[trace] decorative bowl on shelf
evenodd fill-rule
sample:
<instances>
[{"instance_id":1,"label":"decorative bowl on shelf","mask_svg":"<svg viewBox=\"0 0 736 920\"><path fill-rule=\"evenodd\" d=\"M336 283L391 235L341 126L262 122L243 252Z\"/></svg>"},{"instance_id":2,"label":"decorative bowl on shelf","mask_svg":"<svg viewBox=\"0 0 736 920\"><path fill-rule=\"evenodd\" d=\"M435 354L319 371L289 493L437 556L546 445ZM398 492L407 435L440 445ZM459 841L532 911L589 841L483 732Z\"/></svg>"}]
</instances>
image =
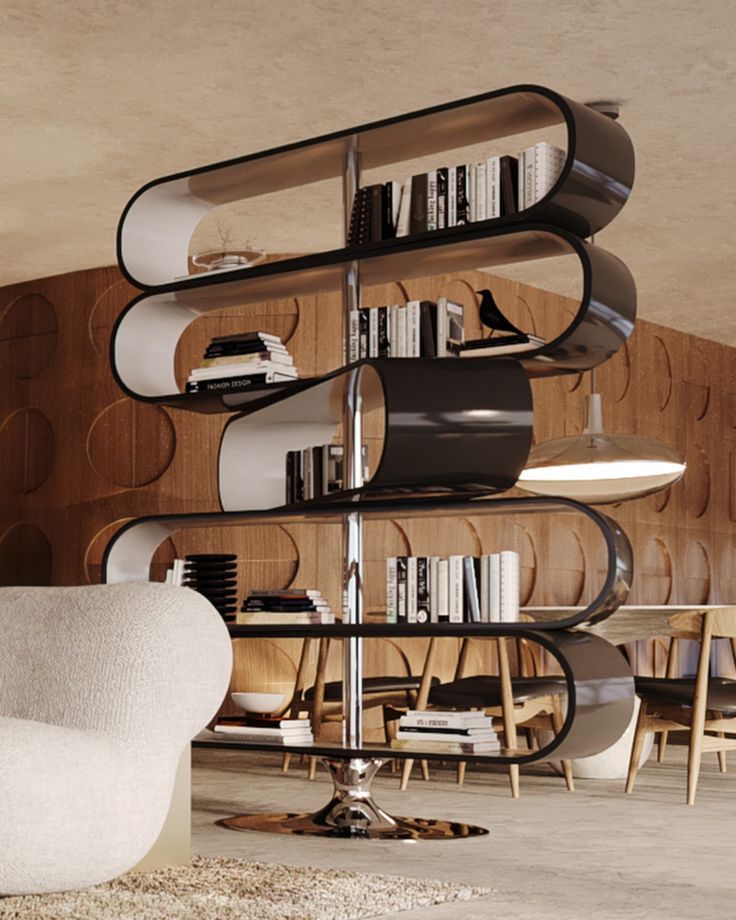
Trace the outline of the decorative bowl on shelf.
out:
<instances>
[{"instance_id":1,"label":"decorative bowl on shelf","mask_svg":"<svg viewBox=\"0 0 736 920\"><path fill-rule=\"evenodd\" d=\"M245 692L234 692L230 695L233 703L247 713L263 715L274 713L282 707L287 701L287 693Z\"/></svg>"},{"instance_id":2,"label":"decorative bowl on shelf","mask_svg":"<svg viewBox=\"0 0 736 920\"><path fill-rule=\"evenodd\" d=\"M197 268L201 268L209 272L228 270L251 267L262 261L265 257L265 252L251 249L234 249L226 251L218 250L208 250L192 255L192 262Z\"/></svg>"}]
</instances>

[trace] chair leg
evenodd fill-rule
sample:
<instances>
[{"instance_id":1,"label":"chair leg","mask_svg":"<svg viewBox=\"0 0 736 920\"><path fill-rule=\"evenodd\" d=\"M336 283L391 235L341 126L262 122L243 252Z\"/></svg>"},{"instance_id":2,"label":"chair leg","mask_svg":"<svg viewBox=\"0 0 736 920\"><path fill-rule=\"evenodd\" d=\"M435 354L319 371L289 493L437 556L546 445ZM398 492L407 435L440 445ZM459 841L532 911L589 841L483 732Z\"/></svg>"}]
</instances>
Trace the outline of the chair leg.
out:
<instances>
[{"instance_id":1,"label":"chair leg","mask_svg":"<svg viewBox=\"0 0 736 920\"><path fill-rule=\"evenodd\" d=\"M663 731L659 733L658 744L657 763L663 763L665 759L665 755L668 739L668 731Z\"/></svg>"},{"instance_id":2,"label":"chair leg","mask_svg":"<svg viewBox=\"0 0 736 920\"><path fill-rule=\"evenodd\" d=\"M568 759L561 761L562 768L567 790L574 793L574 782L572 766L572 762Z\"/></svg>"},{"instance_id":3,"label":"chair leg","mask_svg":"<svg viewBox=\"0 0 736 920\"><path fill-rule=\"evenodd\" d=\"M291 753L286 752L288 753L284 753L282 760L282 773L287 773L289 770L291 759Z\"/></svg>"},{"instance_id":4,"label":"chair leg","mask_svg":"<svg viewBox=\"0 0 736 920\"><path fill-rule=\"evenodd\" d=\"M414 761L410 759L406 759L403 763L400 785L400 791L406 791L413 766Z\"/></svg>"},{"instance_id":5,"label":"chair leg","mask_svg":"<svg viewBox=\"0 0 736 920\"><path fill-rule=\"evenodd\" d=\"M559 734L563 723L562 714L558 698L554 697L552 710L550 717L555 734ZM574 791L574 781L571 761L569 759L561 761L562 770L565 780L567 791Z\"/></svg>"},{"instance_id":6,"label":"chair leg","mask_svg":"<svg viewBox=\"0 0 736 920\"><path fill-rule=\"evenodd\" d=\"M646 700L642 699L640 706L631 753L625 791L628 794L633 791L635 781L638 770L639 761L641 756L645 734L644 729L646 722L646 711L647 709Z\"/></svg>"},{"instance_id":7,"label":"chair leg","mask_svg":"<svg viewBox=\"0 0 736 920\"><path fill-rule=\"evenodd\" d=\"M456 777L456 781L458 785L463 785L465 777L466 769L466 761L461 761L457 763Z\"/></svg>"},{"instance_id":8,"label":"chair leg","mask_svg":"<svg viewBox=\"0 0 736 920\"><path fill-rule=\"evenodd\" d=\"M724 750L716 752L718 755L719 769L721 773L727 773L727 752ZM725 732L718 732L717 734L719 738L725 738Z\"/></svg>"},{"instance_id":9,"label":"chair leg","mask_svg":"<svg viewBox=\"0 0 736 920\"><path fill-rule=\"evenodd\" d=\"M316 775L317 762L317 758L313 756L309 756L308 773L308 779L313 781Z\"/></svg>"},{"instance_id":10,"label":"chair leg","mask_svg":"<svg viewBox=\"0 0 736 920\"><path fill-rule=\"evenodd\" d=\"M428 760L422 759L420 762L420 766L422 777L424 781L429 781L430 779Z\"/></svg>"},{"instance_id":11,"label":"chair leg","mask_svg":"<svg viewBox=\"0 0 736 920\"><path fill-rule=\"evenodd\" d=\"M509 776L512 798L517 799L519 798L519 764L513 764L509 766Z\"/></svg>"}]
</instances>

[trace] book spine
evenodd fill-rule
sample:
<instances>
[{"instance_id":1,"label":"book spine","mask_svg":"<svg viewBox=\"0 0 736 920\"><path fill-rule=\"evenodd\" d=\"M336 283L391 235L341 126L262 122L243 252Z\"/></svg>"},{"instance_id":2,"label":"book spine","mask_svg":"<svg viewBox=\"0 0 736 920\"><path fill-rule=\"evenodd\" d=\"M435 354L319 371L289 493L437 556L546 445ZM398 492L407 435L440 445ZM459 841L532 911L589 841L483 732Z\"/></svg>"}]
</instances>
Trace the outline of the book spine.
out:
<instances>
[{"instance_id":1,"label":"book spine","mask_svg":"<svg viewBox=\"0 0 736 920\"><path fill-rule=\"evenodd\" d=\"M304 500L311 500L315 497L314 492L314 485L312 465L312 453L310 448L306 448L302 451L304 478Z\"/></svg>"},{"instance_id":2,"label":"book spine","mask_svg":"<svg viewBox=\"0 0 736 920\"><path fill-rule=\"evenodd\" d=\"M525 206L525 189L526 159L526 150L522 150L519 155L518 160L517 190L517 194L516 198L518 203L518 207L521 211Z\"/></svg>"},{"instance_id":3,"label":"book spine","mask_svg":"<svg viewBox=\"0 0 736 920\"><path fill-rule=\"evenodd\" d=\"M457 225L457 184L456 167L448 167L447 189L448 201L448 227L453 227Z\"/></svg>"},{"instance_id":4,"label":"book spine","mask_svg":"<svg viewBox=\"0 0 736 920\"><path fill-rule=\"evenodd\" d=\"M443 623L449 622L450 612L449 573L449 560L441 558L438 562L437 569L437 623Z\"/></svg>"},{"instance_id":5,"label":"book spine","mask_svg":"<svg viewBox=\"0 0 736 920\"><path fill-rule=\"evenodd\" d=\"M393 305L388 308L388 353L389 357L398 357L398 305Z\"/></svg>"},{"instance_id":6,"label":"book spine","mask_svg":"<svg viewBox=\"0 0 736 920\"><path fill-rule=\"evenodd\" d=\"M236 391L274 382L282 382L282 375L276 375L272 372L266 372L237 377L230 379L214 378L187 382L186 387L187 393ZM289 377L285 382L295 378Z\"/></svg>"},{"instance_id":7,"label":"book spine","mask_svg":"<svg viewBox=\"0 0 736 920\"><path fill-rule=\"evenodd\" d=\"M478 623L481 621L480 616L480 612L477 581L474 562L474 557L466 556L463 559L464 590L465 598L465 621L472 623Z\"/></svg>"},{"instance_id":8,"label":"book spine","mask_svg":"<svg viewBox=\"0 0 736 920\"><path fill-rule=\"evenodd\" d=\"M501 206L500 215L510 215L515 214L518 210L518 201L517 194L519 166L518 161L515 157L507 156L503 156L500 162L501 202Z\"/></svg>"},{"instance_id":9,"label":"book spine","mask_svg":"<svg viewBox=\"0 0 736 920\"><path fill-rule=\"evenodd\" d=\"M429 617L430 623L435 624L439 622L438 614L439 610L439 579L438 574L440 557L433 556L429 558Z\"/></svg>"},{"instance_id":10,"label":"book spine","mask_svg":"<svg viewBox=\"0 0 736 920\"><path fill-rule=\"evenodd\" d=\"M530 208L535 202L535 147L530 147L525 151L524 172L524 208Z\"/></svg>"},{"instance_id":11,"label":"book spine","mask_svg":"<svg viewBox=\"0 0 736 920\"><path fill-rule=\"evenodd\" d=\"M490 622L490 593L489 589L490 579L490 554L483 554L480 558L480 622L485 623Z\"/></svg>"},{"instance_id":12,"label":"book spine","mask_svg":"<svg viewBox=\"0 0 736 920\"><path fill-rule=\"evenodd\" d=\"M407 343L407 306L399 306L397 317L397 352L396 357L404 358L408 356Z\"/></svg>"},{"instance_id":13,"label":"book spine","mask_svg":"<svg viewBox=\"0 0 736 920\"><path fill-rule=\"evenodd\" d=\"M448 168L440 168L437 171L437 229L445 229L447 226L447 207L448 203L447 196Z\"/></svg>"},{"instance_id":14,"label":"book spine","mask_svg":"<svg viewBox=\"0 0 736 920\"><path fill-rule=\"evenodd\" d=\"M437 353L436 328L437 305L429 301L422 301L420 304L420 353L422 357L435 357Z\"/></svg>"},{"instance_id":15,"label":"book spine","mask_svg":"<svg viewBox=\"0 0 736 920\"><path fill-rule=\"evenodd\" d=\"M323 445L315 446L310 449L313 486L312 487L314 499L324 494L323 485L323 470L322 466L323 452Z\"/></svg>"},{"instance_id":16,"label":"book spine","mask_svg":"<svg viewBox=\"0 0 736 920\"><path fill-rule=\"evenodd\" d=\"M427 231L433 231L437 229L437 175L436 171L430 171L427 175L427 214L426 227Z\"/></svg>"},{"instance_id":17,"label":"book spine","mask_svg":"<svg viewBox=\"0 0 736 920\"><path fill-rule=\"evenodd\" d=\"M377 317L377 353L378 357L388 357L390 353L390 342L388 324L388 307L383 306L376 309Z\"/></svg>"},{"instance_id":18,"label":"book spine","mask_svg":"<svg viewBox=\"0 0 736 920\"><path fill-rule=\"evenodd\" d=\"M420 624L425 624L429 622L430 616L430 597L428 559L427 557L417 557L416 563L417 573L417 597L416 622Z\"/></svg>"},{"instance_id":19,"label":"book spine","mask_svg":"<svg viewBox=\"0 0 736 920\"><path fill-rule=\"evenodd\" d=\"M386 623L397 623L397 557L388 557L386 561Z\"/></svg>"},{"instance_id":20,"label":"book spine","mask_svg":"<svg viewBox=\"0 0 736 920\"><path fill-rule=\"evenodd\" d=\"M411 235L425 232L427 228L427 173L417 175L412 178L411 197L411 209L409 230Z\"/></svg>"},{"instance_id":21,"label":"book spine","mask_svg":"<svg viewBox=\"0 0 736 920\"><path fill-rule=\"evenodd\" d=\"M406 305L407 327L407 357L421 357L420 309L420 301L409 301Z\"/></svg>"},{"instance_id":22,"label":"book spine","mask_svg":"<svg viewBox=\"0 0 736 920\"><path fill-rule=\"evenodd\" d=\"M391 239L395 237L394 202L393 203L394 189L394 183L389 181L383 184L381 188L381 239Z\"/></svg>"},{"instance_id":23,"label":"book spine","mask_svg":"<svg viewBox=\"0 0 736 920\"><path fill-rule=\"evenodd\" d=\"M501 551L500 556L500 615L501 622L519 622L520 571L519 554L513 551Z\"/></svg>"},{"instance_id":24,"label":"book spine","mask_svg":"<svg viewBox=\"0 0 736 920\"><path fill-rule=\"evenodd\" d=\"M331 469L330 456L330 451L331 445L325 444L319 449L321 454L320 460L321 480L320 486L322 495L326 495L332 492L330 478Z\"/></svg>"},{"instance_id":25,"label":"book spine","mask_svg":"<svg viewBox=\"0 0 736 920\"><path fill-rule=\"evenodd\" d=\"M466 731L471 728L478 728L483 729L492 728L492 719L488 717L469 717L462 713L444 716L436 715L420 716L410 712L401 717L400 724L402 728L409 728L413 727L429 729L435 731L444 729L458 731Z\"/></svg>"},{"instance_id":26,"label":"book spine","mask_svg":"<svg viewBox=\"0 0 736 920\"><path fill-rule=\"evenodd\" d=\"M408 235L410 231L411 205L411 196L412 182L410 180L403 183L401 192L397 223L396 234L397 237L403 237Z\"/></svg>"},{"instance_id":27,"label":"book spine","mask_svg":"<svg viewBox=\"0 0 736 920\"><path fill-rule=\"evenodd\" d=\"M475 217L475 221L483 221L487 219L487 167L486 163L479 163L476 167L477 172L476 185L476 194Z\"/></svg>"},{"instance_id":28,"label":"book spine","mask_svg":"<svg viewBox=\"0 0 736 920\"><path fill-rule=\"evenodd\" d=\"M501 185L500 166L501 162L500 157L492 157L487 160L486 167L487 180L486 193L486 203L487 216L490 220L501 216Z\"/></svg>"},{"instance_id":29,"label":"book spine","mask_svg":"<svg viewBox=\"0 0 736 920\"><path fill-rule=\"evenodd\" d=\"M448 323L447 306L448 302L446 297L439 297L437 302L436 325L436 357L446 357L448 353L447 347L448 333Z\"/></svg>"},{"instance_id":30,"label":"book spine","mask_svg":"<svg viewBox=\"0 0 736 920\"><path fill-rule=\"evenodd\" d=\"M383 186L378 184L370 186L370 242L376 242L382 240L383 224Z\"/></svg>"},{"instance_id":31,"label":"book spine","mask_svg":"<svg viewBox=\"0 0 736 920\"><path fill-rule=\"evenodd\" d=\"M449 566L449 623L464 623L464 589L463 556L459 555L451 555L448 560Z\"/></svg>"},{"instance_id":32,"label":"book spine","mask_svg":"<svg viewBox=\"0 0 736 920\"><path fill-rule=\"evenodd\" d=\"M400 555L397 559L397 623L407 623L407 557Z\"/></svg>"},{"instance_id":33,"label":"book spine","mask_svg":"<svg viewBox=\"0 0 736 920\"><path fill-rule=\"evenodd\" d=\"M290 450L286 452L285 463L285 501L287 505L294 501L294 451Z\"/></svg>"},{"instance_id":34,"label":"book spine","mask_svg":"<svg viewBox=\"0 0 736 920\"><path fill-rule=\"evenodd\" d=\"M351 364L360 359L360 310L351 310L349 316L349 351L348 359Z\"/></svg>"},{"instance_id":35,"label":"book spine","mask_svg":"<svg viewBox=\"0 0 736 920\"><path fill-rule=\"evenodd\" d=\"M369 357L369 310L363 307L359 311L359 357L362 359Z\"/></svg>"},{"instance_id":36,"label":"book spine","mask_svg":"<svg viewBox=\"0 0 736 920\"><path fill-rule=\"evenodd\" d=\"M407 623L417 623L417 557L411 556L407 558L407 585L406 589L407 605Z\"/></svg>"},{"instance_id":37,"label":"book spine","mask_svg":"<svg viewBox=\"0 0 736 920\"><path fill-rule=\"evenodd\" d=\"M369 332L368 333L368 357L378 357L378 351L379 347L378 338L378 312L376 308L370 308L368 311L369 318L368 325Z\"/></svg>"},{"instance_id":38,"label":"book spine","mask_svg":"<svg viewBox=\"0 0 736 920\"><path fill-rule=\"evenodd\" d=\"M468 164L466 168L467 170L467 176L466 180L467 184L468 216L468 222L475 222L477 219L476 215L477 209L476 203L477 185L477 168L476 164Z\"/></svg>"},{"instance_id":39,"label":"book spine","mask_svg":"<svg viewBox=\"0 0 736 920\"><path fill-rule=\"evenodd\" d=\"M456 226L468 224L468 202L467 195L468 191L467 184L467 165L461 165L456 167Z\"/></svg>"},{"instance_id":40,"label":"book spine","mask_svg":"<svg viewBox=\"0 0 736 920\"><path fill-rule=\"evenodd\" d=\"M500 591L501 581L500 554L496 553L491 553L489 559L489 622L494 623L501 622L501 596Z\"/></svg>"}]
</instances>

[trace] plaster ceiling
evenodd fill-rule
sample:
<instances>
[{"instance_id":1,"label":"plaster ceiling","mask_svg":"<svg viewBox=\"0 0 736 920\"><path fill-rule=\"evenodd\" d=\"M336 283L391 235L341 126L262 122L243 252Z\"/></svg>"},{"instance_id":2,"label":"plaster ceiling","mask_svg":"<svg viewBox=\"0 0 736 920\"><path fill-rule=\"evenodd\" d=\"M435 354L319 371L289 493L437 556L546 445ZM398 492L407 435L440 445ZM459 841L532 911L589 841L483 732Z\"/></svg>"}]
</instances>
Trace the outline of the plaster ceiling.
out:
<instances>
[{"instance_id":1,"label":"plaster ceiling","mask_svg":"<svg viewBox=\"0 0 736 920\"><path fill-rule=\"evenodd\" d=\"M638 282L640 317L736 345L736 314L731 308L736 288L736 183L732 175L736 137L735 66L736 5L727 0L620 0L616 2L528 0L363 0L360 5L338 0L222 0L216 3L85 0L0 0L0 106L3 140L0 152L0 285L114 262L116 221L132 192L152 178L515 83L542 83L578 100L621 99L622 120L638 151L635 191L623 212L597 241L626 261ZM283 209L265 209L249 238L270 251L302 251L333 244L334 224L316 199L287 221Z\"/></svg>"}]
</instances>

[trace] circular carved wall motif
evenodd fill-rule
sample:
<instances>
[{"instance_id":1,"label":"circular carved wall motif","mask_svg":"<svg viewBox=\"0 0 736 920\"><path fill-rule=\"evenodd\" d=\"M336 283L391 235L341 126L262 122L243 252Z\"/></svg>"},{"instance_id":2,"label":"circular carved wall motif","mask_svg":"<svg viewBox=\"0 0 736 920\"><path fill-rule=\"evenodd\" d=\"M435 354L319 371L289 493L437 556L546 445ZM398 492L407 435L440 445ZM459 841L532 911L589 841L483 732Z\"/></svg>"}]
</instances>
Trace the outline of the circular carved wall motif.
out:
<instances>
[{"instance_id":1,"label":"circular carved wall motif","mask_svg":"<svg viewBox=\"0 0 736 920\"><path fill-rule=\"evenodd\" d=\"M0 538L0 585L47 585L51 584L53 556L51 546L45 534L35 525L28 523L19 523L9 528Z\"/></svg>"},{"instance_id":2,"label":"circular carved wall motif","mask_svg":"<svg viewBox=\"0 0 736 920\"><path fill-rule=\"evenodd\" d=\"M106 358L109 353L110 339L113 326L127 305L138 292L126 280L122 279L115 282L105 289L94 304L90 313L88 323L88 337L93 347L98 354Z\"/></svg>"},{"instance_id":3,"label":"circular carved wall motif","mask_svg":"<svg viewBox=\"0 0 736 920\"><path fill-rule=\"evenodd\" d=\"M169 468L175 452L176 440L174 427L166 411L160 407L127 399L122 399L103 410L90 428L87 441L87 451L89 460L94 469L108 482L125 487L139 487L155 481Z\"/></svg>"},{"instance_id":4,"label":"circular carved wall motif","mask_svg":"<svg viewBox=\"0 0 736 920\"><path fill-rule=\"evenodd\" d=\"M525 606L530 604L536 586L537 576L537 552L532 534L522 524L514 523L514 532L517 538L513 547L520 555L520 605Z\"/></svg>"},{"instance_id":5,"label":"circular carved wall motif","mask_svg":"<svg viewBox=\"0 0 736 920\"><path fill-rule=\"evenodd\" d=\"M704 544L697 540L692 540L687 544L683 568L683 576L681 580L681 597L678 602L684 604L707 604L710 595L711 579L711 567L709 554Z\"/></svg>"},{"instance_id":6,"label":"circular carved wall motif","mask_svg":"<svg viewBox=\"0 0 736 920\"><path fill-rule=\"evenodd\" d=\"M654 537L647 540L641 549L640 554L635 548L634 555L636 561L634 581L634 591L636 602L641 604L664 605L670 601L672 590L672 561L671 554L665 540L659 537Z\"/></svg>"},{"instance_id":7,"label":"circular carved wall motif","mask_svg":"<svg viewBox=\"0 0 736 920\"><path fill-rule=\"evenodd\" d=\"M652 372L648 378L649 385L654 388L655 402L660 412L664 411L670 401L673 389L672 366L670 355L666 343L657 335L653 335L654 357Z\"/></svg>"},{"instance_id":8,"label":"circular carved wall motif","mask_svg":"<svg viewBox=\"0 0 736 920\"><path fill-rule=\"evenodd\" d=\"M711 390L708 361L702 347L694 340L690 340L687 351L687 369L684 383L688 415L696 421L702 420L707 414L710 406Z\"/></svg>"},{"instance_id":9,"label":"circular carved wall motif","mask_svg":"<svg viewBox=\"0 0 736 920\"><path fill-rule=\"evenodd\" d=\"M0 364L18 379L26 379L34 377L45 368L53 356L57 345L58 327L56 312L52 304L40 294L32 293L20 296L7 307L0 318Z\"/></svg>"},{"instance_id":10,"label":"circular carved wall motif","mask_svg":"<svg viewBox=\"0 0 736 920\"><path fill-rule=\"evenodd\" d=\"M90 541L85 552L84 565L87 581L91 584L98 584L102 582L102 562L105 550L110 540L131 518L121 518L103 527ZM159 579L152 576L152 580L163 580L163 576Z\"/></svg>"},{"instance_id":11,"label":"circular carved wall motif","mask_svg":"<svg viewBox=\"0 0 736 920\"><path fill-rule=\"evenodd\" d=\"M699 444L693 444L688 448L687 457L687 467L684 477L686 511L694 518L700 518L706 511L710 500L711 488L710 468L707 455L704 449Z\"/></svg>"},{"instance_id":12,"label":"circular carved wall motif","mask_svg":"<svg viewBox=\"0 0 736 920\"><path fill-rule=\"evenodd\" d=\"M37 488L46 480L53 466L55 455L55 441L53 429L45 415L40 410L24 408L12 413L0 427L0 475L5 483L13 492L21 494L29 493Z\"/></svg>"}]
</instances>

